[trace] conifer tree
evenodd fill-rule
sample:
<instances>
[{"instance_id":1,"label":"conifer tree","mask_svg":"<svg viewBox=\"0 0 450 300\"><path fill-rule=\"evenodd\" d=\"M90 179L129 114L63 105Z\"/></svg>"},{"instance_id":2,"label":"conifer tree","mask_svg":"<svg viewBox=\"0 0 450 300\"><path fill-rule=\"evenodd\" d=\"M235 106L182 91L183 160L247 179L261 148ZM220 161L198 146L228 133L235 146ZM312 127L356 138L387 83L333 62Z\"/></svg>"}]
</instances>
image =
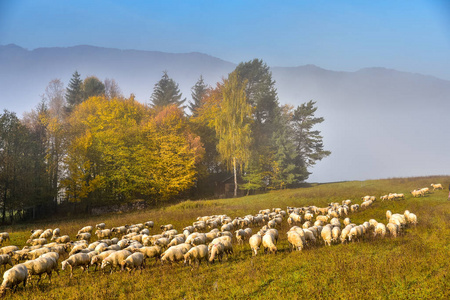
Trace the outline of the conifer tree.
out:
<instances>
[{"instance_id":1,"label":"conifer tree","mask_svg":"<svg viewBox=\"0 0 450 300\"><path fill-rule=\"evenodd\" d=\"M194 86L193 88L192 86L191 93L192 101L189 105L189 109L191 110L193 116L197 116L197 110L200 108L202 99L206 94L207 92L207 85L205 84L202 76L200 76L200 77Z\"/></svg>"},{"instance_id":2,"label":"conifer tree","mask_svg":"<svg viewBox=\"0 0 450 300\"><path fill-rule=\"evenodd\" d=\"M181 101L182 94L181 94L177 83L173 79L168 76L167 71L164 71L161 79L155 84L153 92L150 99L152 103L151 106L154 108L162 108L166 106L174 104L179 107L182 107L182 105L186 100L186 98Z\"/></svg>"},{"instance_id":3,"label":"conifer tree","mask_svg":"<svg viewBox=\"0 0 450 300\"><path fill-rule=\"evenodd\" d=\"M66 111L71 112L75 106L83 102L84 98L83 91L83 82L80 77L80 75L76 70L73 74L68 86L66 89L65 97L67 102Z\"/></svg>"}]
</instances>

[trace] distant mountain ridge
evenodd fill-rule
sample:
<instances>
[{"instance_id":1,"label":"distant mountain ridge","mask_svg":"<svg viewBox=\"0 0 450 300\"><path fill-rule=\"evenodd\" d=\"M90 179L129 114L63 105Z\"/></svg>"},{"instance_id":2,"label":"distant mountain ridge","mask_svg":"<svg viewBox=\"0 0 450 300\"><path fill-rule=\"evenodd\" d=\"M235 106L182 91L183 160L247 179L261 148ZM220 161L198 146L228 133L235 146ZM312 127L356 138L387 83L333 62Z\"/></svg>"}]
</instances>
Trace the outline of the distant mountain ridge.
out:
<instances>
[{"instance_id":1,"label":"distant mountain ridge","mask_svg":"<svg viewBox=\"0 0 450 300\"><path fill-rule=\"evenodd\" d=\"M319 127L324 137L325 148L333 154L315 167L311 180L330 181L354 179L443 174L448 173L444 166L450 166L448 151L450 147L446 132L450 107L450 81L426 75L398 71L381 67L364 68L355 72L333 71L324 69L314 65L291 67L271 67L281 104L298 105L312 99L318 103L317 115L325 117L325 122ZM11 44L0 47L0 108L16 112L20 115L36 106L47 85L52 79L59 78L67 85L74 71L78 71L83 79L93 74L102 80L106 78L115 79L126 97L133 92L139 102L148 103L155 83L160 79L165 70L179 85L183 96L190 100L191 89L201 74L207 83L213 86L235 68L236 64L202 53L168 53L156 51L122 50L83 45L71 47L53 47L30 50ZM358 167L358 173L349 168L349 164Z\"/></svg>"}]
</instances>

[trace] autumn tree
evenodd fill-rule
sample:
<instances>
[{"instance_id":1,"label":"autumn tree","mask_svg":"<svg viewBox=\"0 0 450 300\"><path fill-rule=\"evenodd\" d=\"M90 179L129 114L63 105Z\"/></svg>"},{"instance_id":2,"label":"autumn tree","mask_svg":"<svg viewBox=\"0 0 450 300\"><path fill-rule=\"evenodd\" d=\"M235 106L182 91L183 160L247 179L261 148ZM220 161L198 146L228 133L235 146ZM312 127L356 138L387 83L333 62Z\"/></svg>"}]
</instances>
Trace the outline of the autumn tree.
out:
<instances>
[{"instance_id":1,"label":"autumn tree","mask_svg":"<svg viewBox=\"0 0 450 300\"><path fill-rule=\"evenodd\" d=\"M155 196L157 199L166 200L171 198L187 190L193 186L198 178L198 165L203 157L204 151L202 144L199 137L191 132L188 125L188 121L181 109L175 105L164 106L156 115L148 120L143 128L143 137L141 145L138 150L134 153L139 169L140 178L142 178L140 190L143 194Z\"/></svg>"},{"instance_id":2,"label":"autumn tree","mask_svg":"<svg viewBox=\"0 0 450 300\"><path fill-rule=\"evenodd\" d=\"M168 76L167 71L164 71L162 77L155 85L150 99L152 103L151 102L151 107L158 109L160 109L166 106L173 105L173 104L181 108L186 99L186 98L182 99L182 94L179 89L178 85L173 79Z\"/></svg>"},{"instance_id":3,"label":"autumn tree","mask_svg":"<svg viewBox=\"0 0 450 300\"><path fill-rule=\"evenodd\" d=\"M83 82L80 77L80 74L76 71L75 71L72 76L72 77L69 82L69 84L66 90L65 96L67 104L66 109L68 112L72 111L75 106L83 102L84 98L83 86Z\"/></svg>"},{"instance_id":4,"label":"autumn tree","mask_svg":"<svg viewBox=\"0 0 450 300\"><path fill-rule=\"evenodd\" d=\"M219 110L215 118L215 127L218 140L217 148L222 159L233 172L235 186L234 191L234 196L237 196L237 188L238 190L237 177L238 171L242 169L243 165L247 163L250 157L250 146L252 141L251 136L251 121L252 109L247 101L245 92L246 82L240 81L237 73L232 71L224 83L222 94L222 100L219 105Z\"/></svg>"}]
</instances>

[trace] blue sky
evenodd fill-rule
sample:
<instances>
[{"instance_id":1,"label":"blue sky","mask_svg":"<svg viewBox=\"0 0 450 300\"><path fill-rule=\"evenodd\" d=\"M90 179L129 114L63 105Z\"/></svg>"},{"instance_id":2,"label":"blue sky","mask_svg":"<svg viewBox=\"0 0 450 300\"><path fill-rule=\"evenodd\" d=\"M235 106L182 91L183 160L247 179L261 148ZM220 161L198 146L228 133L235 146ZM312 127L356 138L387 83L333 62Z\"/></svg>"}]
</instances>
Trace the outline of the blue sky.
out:
<instances>
[{"instance_id":1,"label":"blue sky","mask_svg":"<svg viewBox=\"0 0 450 300\"><path fill-rule=\"evenodd\" d=\"M137 1L98 0L94 1L0 0L0 45L13 43L28 49L43 47L65 47L83 44L124 49L153 50L178 53L189 52L203 52L236 63L257 57L262 59L272 66L294 66L312 64L331 70L355 71L365 67L385 67L405 71L427 74L450 80L450 1L443 0L337 1L308 0L304 1L185 1Z\"/></svg>"}]
</instances>

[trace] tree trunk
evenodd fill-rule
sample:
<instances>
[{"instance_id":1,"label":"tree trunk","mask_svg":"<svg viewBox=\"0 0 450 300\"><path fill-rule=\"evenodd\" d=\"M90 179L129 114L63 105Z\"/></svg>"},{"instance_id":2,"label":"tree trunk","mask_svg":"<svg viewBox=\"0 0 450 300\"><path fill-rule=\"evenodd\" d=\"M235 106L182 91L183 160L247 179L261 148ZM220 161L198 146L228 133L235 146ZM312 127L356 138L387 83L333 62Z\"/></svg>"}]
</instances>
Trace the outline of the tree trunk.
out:
<instances>
[{"instance_id":1,"label":"tree trunk","mask_svg":"<svg viewBox=\"0 0 450 300\"><path fill-rule=\"evenodd\" d=\"M237 187L238 189L237 180L237 176L236 163L236 159L234 156L233 160L233 164L234 180L234 197L237 197Z\"/></svg>"}]
</instances>

